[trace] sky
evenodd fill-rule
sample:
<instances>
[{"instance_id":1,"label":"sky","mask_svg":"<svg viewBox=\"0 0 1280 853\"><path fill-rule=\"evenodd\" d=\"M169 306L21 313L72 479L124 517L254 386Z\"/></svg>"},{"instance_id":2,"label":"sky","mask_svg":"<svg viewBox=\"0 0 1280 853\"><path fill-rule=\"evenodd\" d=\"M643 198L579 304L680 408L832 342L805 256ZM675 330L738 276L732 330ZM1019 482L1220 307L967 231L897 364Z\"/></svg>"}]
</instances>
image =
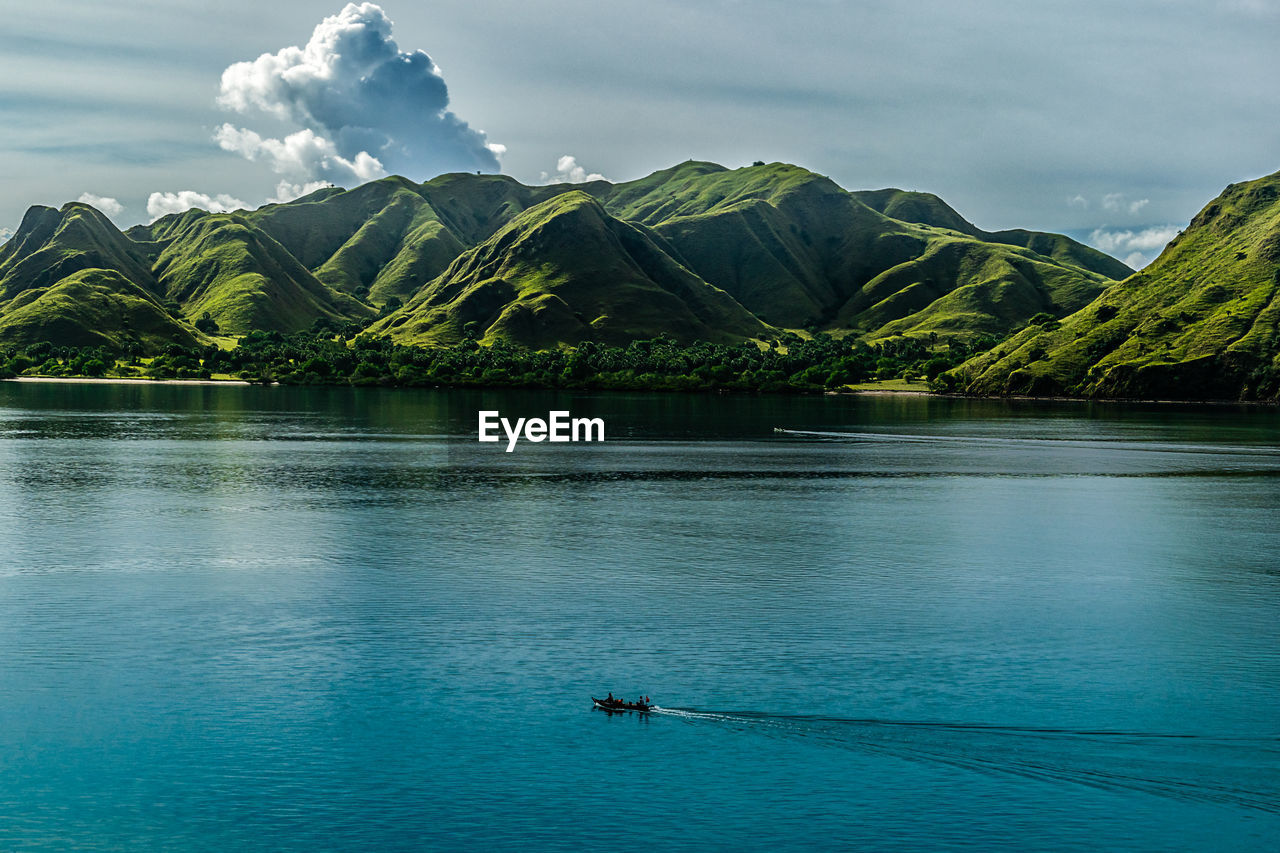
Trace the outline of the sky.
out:
<instances>
[{"instance_id":1,"label":"sky","mask_svg":"<svg viewBox=\"0 0 1280 853\"><path fill-rule=\"evenodd\" d=\"M597 0L379 0L378 4L304 0L122 0L116 2L0 0L0 229L14 230L28 206L87 200L124 227L193 205L220 210L290 199L326 182L349 186L393 172L421 181L448 170L500 171L526 183L587 179L629 180L692 158L738 167L759 160L792 162L830 177L848 189L903 188L936 193L974 223L989 230L1017 227L1068 233L1140 267L1227 184L1280 171L1280 0L648 0L622 3Z\"/></svg>"}]
</instances>

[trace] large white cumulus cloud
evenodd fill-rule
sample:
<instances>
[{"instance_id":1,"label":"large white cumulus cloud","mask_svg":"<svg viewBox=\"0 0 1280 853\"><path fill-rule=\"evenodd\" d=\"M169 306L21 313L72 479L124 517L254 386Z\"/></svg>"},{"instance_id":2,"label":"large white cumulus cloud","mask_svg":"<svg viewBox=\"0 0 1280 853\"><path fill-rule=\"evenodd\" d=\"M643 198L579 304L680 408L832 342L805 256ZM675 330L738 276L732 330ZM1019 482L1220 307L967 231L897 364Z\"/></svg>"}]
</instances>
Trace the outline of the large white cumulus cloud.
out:
<instances>
[{"instance_id":1,"label":"large white cumulus cloud","mask_svg":"<svg viewBox=\"0 0 1280 853\"><path fill-rule=\"evenodd\" d=\"M448 110L449 96L441 71L424 51L402 52L392 37L392 23L378 4L350 3L339 13L321 21L304 47L291 46L227 68L222 75L219 105L242 114L263 114L298 125L303 129L282 139L264 138L251 130L225 124L215 134L220 146L251 159L261 159L290 180L305 182L325 180L348 185L393 172L421 180L446 171L498 171L502 146L488 143L485 136Z\"/></svg>"}]
</instances>

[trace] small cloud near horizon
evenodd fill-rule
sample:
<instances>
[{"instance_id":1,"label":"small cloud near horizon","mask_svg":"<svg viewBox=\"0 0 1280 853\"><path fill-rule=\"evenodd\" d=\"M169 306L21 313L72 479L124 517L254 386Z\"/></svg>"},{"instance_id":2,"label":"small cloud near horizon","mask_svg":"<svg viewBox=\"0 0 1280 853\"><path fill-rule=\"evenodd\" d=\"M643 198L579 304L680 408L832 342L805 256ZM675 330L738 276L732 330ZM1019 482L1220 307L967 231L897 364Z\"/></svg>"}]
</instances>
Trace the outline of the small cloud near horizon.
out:
<instances>
[{"instance_id":1,"label":"small cloud near horizon","mask_svg":"<svg viewBox=\"0 0 1280 853\"><path fill-rule=\"evenodd\" d=\"M1098 202L1098 206L1103 210L1113 214L1121 214L1136 215L1150 204L1150 199L1144 198L1131 200L1122 192L1105 193ZM1093 203L1085 195L1078 193L1067 198L1066 203L1067 207L1088 210L1093 207Z\"/></svg>"},{"instance_id":2,"label":"small cloud near horizon","mask_svg":"<svg viewBox=\"0 0 1280 853\"><path fill-rule=\"evenodd\" d=\"M577 184L608 179L599 173L588 173L585 168L578 164L575 156L566 154L561 156L557 161L556 172L550 173L543 171L540 176L540 182L544 184Z\"/></svg>"},{"instance_id":3,"label":"small cloud near horizon","mask_svg":"<svg viewBox=\"0 0 1280 853\"><path fill-rule=\"evenodd\" d=\"M1102 251L1117 257L1124 256L1123 261L1133 269L1141 269L1155 259L1163 249L1179 233L1179 227L1175 225L1157 225L1138 230L1127 229L1113 230L1105 226L1095 229L1087 240L1088 244Z\"/></svg>"},{"instance_id":4,"label":"small cloud near horizon","mask_svg":"<svg viewBox=\"0 0 1280 853\"><path fill-rule=\"evenodd\" d=\"M282 181L277 184L275 195L267 199L266 204L281 204L295 200L318 190L334 186L334 184L328 181L321 180L298 184Z\"/></svg>"},{"instance_id":5,"label":"small cloud near horizon","mask_svg":"<svg viewBox=\"0 0 1280 853\"><path fill-rule=\"evenodd\" d=\"M1135 215L1151 202L1145 198L1131 201L1122 193L1110 193L1104 195L1101 201L1102 209L1114 213L1127 211L1131 215Z\"/></svg>"},{"instance_id":6,"label":"small cloud near horizon","mask_svg":"<svg viewBox=\"0 0 1280 853\"><path fill-rule=\"evenodd\" d=\"M85 191L77 198L78 202L90 205L112 219L118 217L126 207L116 199L111 197L99 196Z\"/></svg>"},{"instance_id":7,"label":"small cloud near horizon","mask_svg":"<svg viewBox=\"0 0 1280 853\"><path fill-rule=\"evenodd\" d=\"M212 213L225 213L248 208L246 203L227 194L209 195L190 190L184 190L176 193L162 192L151 192L147 202L147 210L150 224L169 214L181 213L194 208L204 209Z\"/></svg>"}]
</instances>

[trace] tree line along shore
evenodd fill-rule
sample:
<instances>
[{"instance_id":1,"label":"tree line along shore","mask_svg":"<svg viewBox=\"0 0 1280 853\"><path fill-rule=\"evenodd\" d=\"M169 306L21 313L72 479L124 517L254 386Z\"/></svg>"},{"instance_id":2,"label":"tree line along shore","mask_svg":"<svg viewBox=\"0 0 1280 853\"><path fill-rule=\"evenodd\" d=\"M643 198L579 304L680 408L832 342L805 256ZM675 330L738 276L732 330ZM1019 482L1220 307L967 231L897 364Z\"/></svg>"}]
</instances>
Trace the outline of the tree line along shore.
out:
<instances>
[{"instance_id":1,"label":"tree line along shore","mask_svg":"<svg viewBox=\"0 0 1280 853\"><path fill-rule=\"evenodd\" d=\"M75 347L41 343L18 347L0 347L0 378L33 377L71 377L167 380L232 379L265 384L413 387L491 387L689 391L727 390L778 393L807 393L839 389L864 381L898 379L936 382L944 372L997 343L997 338L938 344L907 337L872 343L820 334L809 338L788 331L772 341L719 344L704 342L682 344L665 337L634 341L623 347L585 342L574 348L533 350L500 340L487 346L469 338L451 346L405 345L359 333L349 338L328 328L288 334L253 331L230 348L169 346L149 357L140 351L117 353L102 347Z\"/></svg>"}]
</instances>

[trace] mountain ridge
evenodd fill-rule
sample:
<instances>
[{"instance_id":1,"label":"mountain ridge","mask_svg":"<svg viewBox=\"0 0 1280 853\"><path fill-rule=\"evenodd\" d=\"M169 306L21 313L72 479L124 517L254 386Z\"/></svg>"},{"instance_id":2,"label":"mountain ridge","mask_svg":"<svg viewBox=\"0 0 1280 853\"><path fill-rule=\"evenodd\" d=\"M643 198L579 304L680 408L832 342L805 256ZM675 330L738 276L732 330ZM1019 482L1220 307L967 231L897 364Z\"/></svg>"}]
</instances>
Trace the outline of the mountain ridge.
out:
<instances>
[{"instance_id":1,"label":"mountain ridge","mask_svg":"<svg viewBox=\"0 0 1280 853\"><path fill-rule=\"evenodd\" d=\"M1084 305L1128 268L1064 236L1026 232L982 232L933 195L892 190L847 192L825 176L783 162L731 169L713 163L688 161L633 181L529 186L502 175L445 174L420 184L395 175L346 190L328 187L287 203L224 214L191 209L122 232L86 204L31 209L13 238L0 248L0 293L10 297L85 269L109 270L153 296L180 325L197 322L233 335L256 329L289 333L319 324L359 328L398 340L449 341L465 335L543 348L665 334L679 340L741 340L799 328L872 338L894 335L960 337L1007 333L1043 310L1062 315ZM493 241L521 217L540 208L555 228L532 228L518 240ZM483 279L459 259L481 257L513 280ZM958 246L962 260L947 266L935 260ZM451 287L469 295L460 302L445 298Z\"/></svg>"},{"instance_id":2,"label":"mountain ridge","mask_svg":"<svg viewBox=\"0 0 1280 853\"><path fill-rule=\"evenodd\" d=\"M1188 399L1274 399L1280 395L1280 172L1254 180L1232 184L1200 211L1151 264L1138 273L1109 287L1088 305L1056 322L1031 326L992 351L973 358L948 374L945 383L956 390L982 394L1031 394Z\"/></svg>"}]
</instances>

